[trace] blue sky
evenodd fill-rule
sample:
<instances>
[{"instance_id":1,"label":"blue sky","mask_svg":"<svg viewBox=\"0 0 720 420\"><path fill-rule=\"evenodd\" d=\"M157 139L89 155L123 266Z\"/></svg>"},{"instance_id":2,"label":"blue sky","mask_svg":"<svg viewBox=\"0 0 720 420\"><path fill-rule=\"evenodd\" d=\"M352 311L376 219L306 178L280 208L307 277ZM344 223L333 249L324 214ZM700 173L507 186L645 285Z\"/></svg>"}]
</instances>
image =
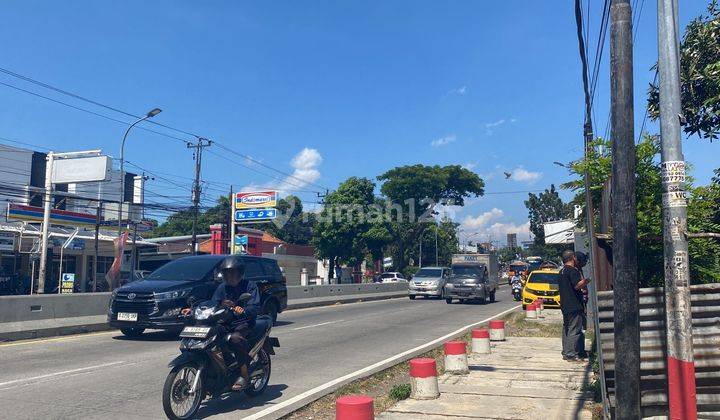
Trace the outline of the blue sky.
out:
<instances>
[{"instance_id":1,"label":"blue sky","mask_svg":"<svg viewBox=\"0 0 720 420\"><path fill-rule=\"evenodd\" d=\"M203 177L213 182L206 192L208 201L227 188L269 184L295 190L312 208L316 189L333 188L348 176L374 177L395 166L418 163L467 165L487 180L487 192L531 191L568 181L567 171L551 163L579 158L582 148L582 85L572 2L387 1L355 2L318 1L190 2L11 1L4 3L4 22L0 33L5 42L1 66L138 115L158 105L163 111L156 120L207 137L298 178L289 178L214 147L205 155ZM99 148L116 156L124 126L0 86L0 136L59 150ZM504 242L504 232L526 229L525 194L491 194L473 201L456 216L467 232L478 231ZM158 173L192 177L192 157L182 143L136 129L128 141L126 158ZM657 54L655 1L646 3L640 16L635 51L636 125L642 123L646 89ZM699 182L707 182L717 164L717 145L693 137L685 142L685 151ZM606 47L596 99L596 132L604 133L609 103L609 51ZM67 98L7 76L0 76L1 81L125 120L123 116ZM681 24L704 11L706 0L681 1ZM590 1L591 57L598 31L602 1ZM164 179L157 179L148 186L155 192L178 197L186 193ZM255 172L223 159L218 154L254 168ZM190 180L162 175L184 186ZM656 123L646 124L650 132L657 132ZM514 173L507 181L501 172Z\"/></svg>"}]
</instances>

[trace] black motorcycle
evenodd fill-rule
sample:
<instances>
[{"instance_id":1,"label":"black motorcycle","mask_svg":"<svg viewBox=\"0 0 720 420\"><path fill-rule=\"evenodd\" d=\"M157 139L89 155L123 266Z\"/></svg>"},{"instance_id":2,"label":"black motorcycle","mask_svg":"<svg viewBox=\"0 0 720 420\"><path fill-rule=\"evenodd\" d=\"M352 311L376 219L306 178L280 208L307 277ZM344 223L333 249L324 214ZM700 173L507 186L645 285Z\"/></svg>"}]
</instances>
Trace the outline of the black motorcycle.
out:
<instances>
[{"instance_id":1,"label":"black motorcycle","mask_svg":"<svg viewBox=\"0 0 720 420\"><path fill-rule=\"evenodd\" d=\"M165 381L162 398L164 411L169 419L181 420L194 418L199 406L206 397L215 398L232 391L232 387L240 376L240 365L229 345L230 332L249 320L234 315L229 308L216 306L211 302L205 302L194 307L190 319L192 325L186 326L181 333L180 355L168 365L172 368ZM257 396L264 392L268 384L271 372L271 361L270 356L275 354L274 347L279 347L279 339L269 336L272 323L268 316L260 315L259 319L265 316L267 329L254 337L248 337L249 355L249 382L242 391L251 396ZM239 303L243 303L250 299L250 293L240 296Z\"/></svg>"},{"instance_id":2,"label":"black motorcycle","mask_svg":"<svg viewBox=\"0 0 720 420\"><path fill-rule=\"evenodd\" d=\"M514 280L511 285L512 289L512 294L515 301L520 301L522 298L522 281L518 280Z\"/></svg>"}]
</instances>

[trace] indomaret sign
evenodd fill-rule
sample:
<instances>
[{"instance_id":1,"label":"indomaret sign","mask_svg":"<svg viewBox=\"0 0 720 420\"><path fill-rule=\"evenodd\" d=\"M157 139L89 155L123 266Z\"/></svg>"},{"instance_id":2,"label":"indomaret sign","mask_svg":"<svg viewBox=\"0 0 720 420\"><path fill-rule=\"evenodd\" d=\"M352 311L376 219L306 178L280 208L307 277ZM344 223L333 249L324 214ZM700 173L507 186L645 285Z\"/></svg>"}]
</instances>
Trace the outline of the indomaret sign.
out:
<instances>
[{"instance_id":1,"label":"indomaret sign","mask_svg":"<svg viewBox=\"0 0 720 420\"><path fill-rule=\"evenodd\" d=\"M235 209L240 210L242 209L273 208L277 205L277 191L260 191L258 192L238 192L235 196Z\"/></svg>"}]
</instances>

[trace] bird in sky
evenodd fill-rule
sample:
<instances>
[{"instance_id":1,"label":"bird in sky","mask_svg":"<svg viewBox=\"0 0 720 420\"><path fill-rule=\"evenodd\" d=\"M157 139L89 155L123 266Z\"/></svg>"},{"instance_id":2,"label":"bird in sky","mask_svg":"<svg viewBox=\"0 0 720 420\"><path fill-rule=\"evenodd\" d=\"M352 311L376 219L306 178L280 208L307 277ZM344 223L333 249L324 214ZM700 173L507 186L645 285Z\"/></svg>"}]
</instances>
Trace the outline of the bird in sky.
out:
<instances>
[{"instance_id":1,"label":"bird in sky","mask_svg":"<svg viewBox=\"0 0 720 420\"><path fill-rule=\"evenodd\" d=\"M509 179L511 177L512 173L508 172L503 172L505 176L505 179Z\"/></svg>"}]
</instances>

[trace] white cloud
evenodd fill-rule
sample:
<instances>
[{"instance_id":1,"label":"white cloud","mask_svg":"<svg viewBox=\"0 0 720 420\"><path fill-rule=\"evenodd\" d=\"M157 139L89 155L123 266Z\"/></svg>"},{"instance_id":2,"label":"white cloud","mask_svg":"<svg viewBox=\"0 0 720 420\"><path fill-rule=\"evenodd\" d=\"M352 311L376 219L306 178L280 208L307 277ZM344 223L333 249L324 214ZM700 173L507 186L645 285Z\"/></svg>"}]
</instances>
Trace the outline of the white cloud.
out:
<instances>
[{"instance_id":1,"label":"white cloud","mask_svg":"<svg viewBox=\"0 0 720 420\"><path fill-rule=\"evenodd\" d=\"M505 212L497 207L476 216L468 215L462 220L461 225L463 232L461 238L463 242L468 238L474 242L482 242L490 240L505 243L507 233L518 233L518 240L526 240L530 238L529 221L520 224L509 221L505 221Z\"/></svg>"},{"instance_id":2,"label":"white cloud","mask_svg":"<svg viewBox=\"0 0 720 420\"><path fill-rule=\"evenodd\" d=\"M443 99L451 95L453 95L464 96L467 92L467 87L468 86L464 85L457 88L452 89L448 91L443 95Z\"/></svg>"},{"instance_id":3,"label":"white cloud","mask_svg":"<svg viewBox=\"0 0 720 420\"><path fill-rule=\"evenodd\" d=\"M468 162L461 166L464 168L469 170L473 170L476 166L477 168L477 162Z\"/></svg>"},{"instance_id":4,"label":"white cloud","mask_svg":"<svg viewBox=\"0 0 720 420\"><path fill-rule=\"evenodd\" d=\"M436 147L444 146L453 142L456 140L456 136L454 134L452 135L448 135L432 141L430 144L431 146Z\"/></svg>"},{"instance_id":5,"label":"white cloud","mask_svg":"<svg viewBox=\"0 0 720 420\"><path fill-rule=\"evenodd\" d=\"M485 135L490 136L494 133L494 129L503 125L509 122L510 123L514 123L518 120L515 118L511 118L508 120L503 118L496 121L490 122L484 124L485 130Z\"/></svg>"},{"instance_id":6,"label":"white cloud","mask_svg":"<svg viewBox=\"0 0 720 420\"><path fill-rule=\"evenodd\" d=\"M244 191L249 191L261 189L274 189L279 191L282 197L288 193L304 187L318 180L322 176L318 168L323 160L322 156L316 149L310 148L304 148L292 158L290 164L294 171L288 176L281 180L275 181L264 185L252 184L246 186L241 189Z\"/></svg>"},{"instance_id":7,"label":"white cloud","mask_svg":"<svg viewBox=\"0 0 720 420\"><path fill-rule=\"evenodd\" d=\"M542 177L542 172L537 172L529 171L521 167L519 167L512 170L511 180L512 179L519 182L526 182L531 183L536 181Z\"/></svg>"}]
</instances>

